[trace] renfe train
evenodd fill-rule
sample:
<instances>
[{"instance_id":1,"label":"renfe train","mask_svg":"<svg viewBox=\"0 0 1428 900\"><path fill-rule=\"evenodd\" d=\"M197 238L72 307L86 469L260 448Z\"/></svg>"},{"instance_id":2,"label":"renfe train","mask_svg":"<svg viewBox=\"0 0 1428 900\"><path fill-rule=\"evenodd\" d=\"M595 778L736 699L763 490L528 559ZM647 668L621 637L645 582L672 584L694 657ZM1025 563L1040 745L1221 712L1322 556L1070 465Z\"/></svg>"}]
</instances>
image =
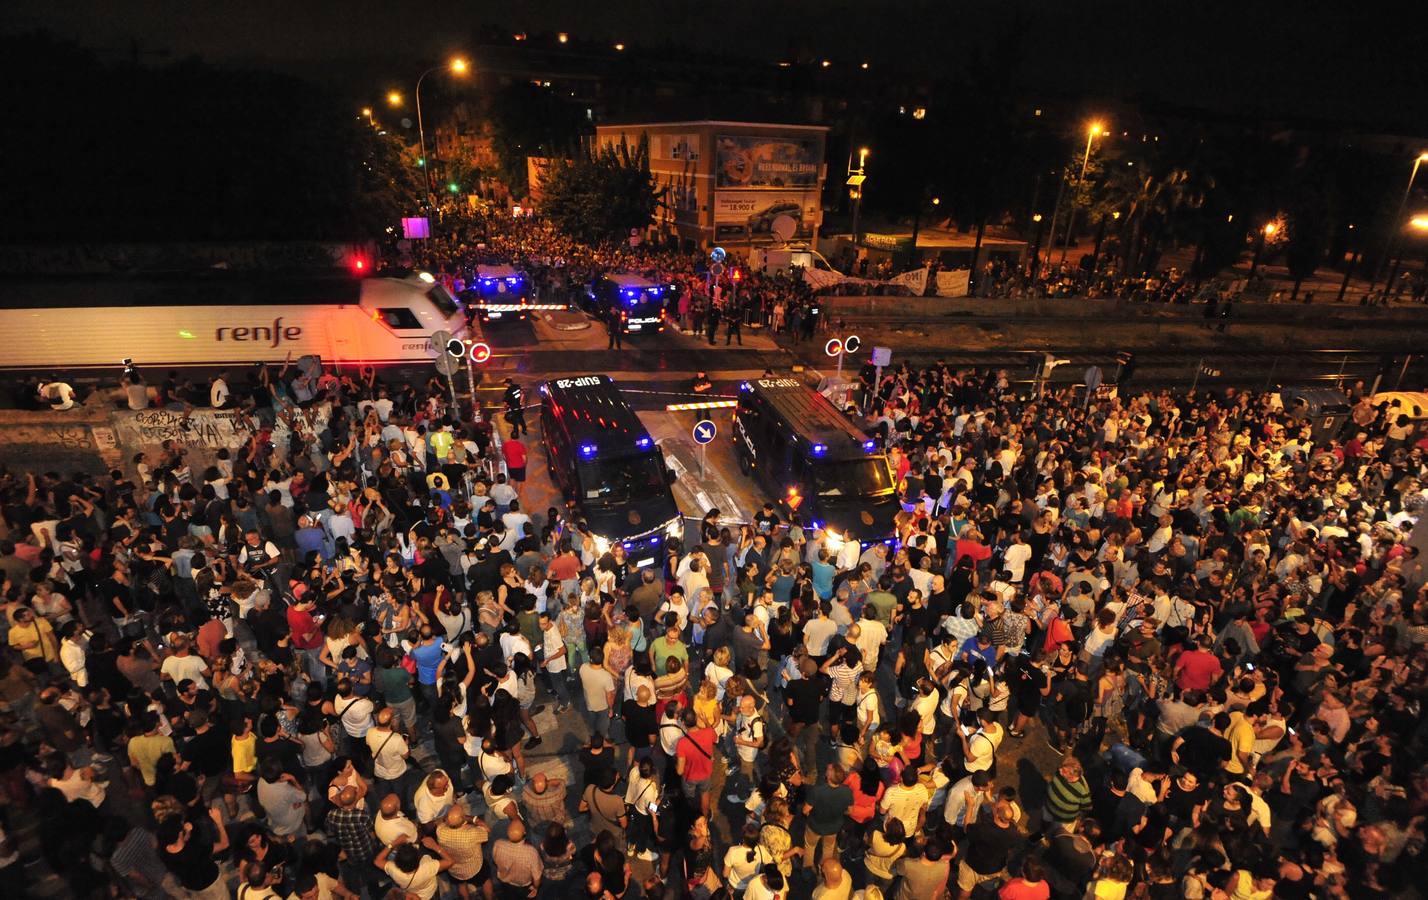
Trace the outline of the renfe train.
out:
<instances>
[{"instance_id":1,"label":"renfe train","mask_svg":"<svg viewBox=\"0 0 1428 900\"><path fill-rule=\"evenodd\" d=\"M429 337L441 329L458 336L466 330L466 319L456 299L426 272L400 277L274 276L216 270L196 275L0 280L0 370L40 370L113 369L125 358L138 365L179 367L272 362L313 354L340 366L383 366L427 362L435 356Z\"/></svg>"}]
</instances>

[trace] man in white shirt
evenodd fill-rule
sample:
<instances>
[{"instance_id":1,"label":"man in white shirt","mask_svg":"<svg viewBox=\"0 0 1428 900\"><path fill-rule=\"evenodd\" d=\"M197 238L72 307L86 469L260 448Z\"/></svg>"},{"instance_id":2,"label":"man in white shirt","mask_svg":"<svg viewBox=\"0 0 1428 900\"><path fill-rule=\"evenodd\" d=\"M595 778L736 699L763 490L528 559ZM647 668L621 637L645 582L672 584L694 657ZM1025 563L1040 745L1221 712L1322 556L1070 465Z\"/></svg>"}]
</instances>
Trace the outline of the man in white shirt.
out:
<instances>
[{"instance_id":1,"label":"man in white shirt","mask_svg":"<svg viewBox=\"0 0 1428 900\"><path fill-rule=\"evenodd\" d=\"M1026 541L1021 531L1017 531L1013 536L1012 542L1005 550L1003 556L1003 568L1010 573L1010 580L1012 584L1023 584L1025 577L1025 567L1032 555L1032 548Z\"/></svg>"},{"instance_id":2,"label":"man in white shirt","mask_svg":"<svg viewBox=\"0 0 1428 900\"><path fill-rule=\"evenodd\" d=\"M418 830L415 824L403 814L400 800L396 794L387 794L381 801L379 814L373 819L373 829L378 840L387 846L392 846L401 836L405 836L407 842L416 842Z\"/></svg>"},{"instance_id":3,"label":"man in white shirt","mask_svg":"<svg viewBox=\"0 0 1428 900\"><path fill-rule=\"evenodd\" d=\"M863 658L865 670L876 671L880 650L888 638L888 629L877 619L876 611L866 605L863 610L863 619L855 626L849 630L849 638L859 650ZM857 634L853 635L855 629Z\"/></svg>"},{"instance_id":4,"label":"man in white shirt","mask_svg":"<svg viewBox=\"0 0 1428 900\"><path fill-rule=\"evenodd\" d=\"M511 498L508 511L503 514L502 519L507 529L508 534L513 534L517 536L517 541L524 533L524 526L531 523L531 517L520 509L518 498Z\"/></svg>"},{"instance_id":5,"label":"man in white shirt","mask_svg":"<svg viewBox=\"0 0 1428 900\"><path fill-rule=\"evenodd\" d=\"M169 679L171 683L176 685L185 679L192 680L199 690L208 690L210 686L205 677L209 670L206 662L200 657L191 653L189 637L180 634L174 641L174 654L165 659L160 669L161 675Z\"/></svg>"},{"instance_id":6,"label":"man in white shirt","mask_svg":"<svg viewBox=\"0 0 1428 900\"><path fill-rule=\"evenodd\" d=\"M406 787L407 776L410 771L408 760L410 749L406 740L393 726L394 711L386 707L377 714L376 723L367 733L366 742L374 761L373 771L377 784L375 789L379 793L395 792L402 796L408 796L410 792Z\"/></svg>"},{"instance_id":7,"label":"man in white shirt","mask_svg":"<svg viewBox=\"0 0 1428 900\"><path fill-rule=\"evenodd\" d=\"M821 665L828 656L830 639L837 633L837 626L830 616L832 609L831 601L824 600L820 603L818 616L804 625L804 644L810 656Z\"/></svg>"}]
</instances>

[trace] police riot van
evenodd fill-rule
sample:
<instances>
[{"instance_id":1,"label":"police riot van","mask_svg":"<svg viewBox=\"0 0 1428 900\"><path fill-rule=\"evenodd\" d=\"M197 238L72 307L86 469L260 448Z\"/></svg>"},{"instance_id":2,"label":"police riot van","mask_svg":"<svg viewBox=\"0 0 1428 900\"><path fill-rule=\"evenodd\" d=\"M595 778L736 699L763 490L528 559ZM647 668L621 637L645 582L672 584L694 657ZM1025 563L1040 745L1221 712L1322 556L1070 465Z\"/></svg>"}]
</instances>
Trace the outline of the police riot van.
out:
<instances>
[{"instance_id":1,"label":"police riot van","mask_svg":"<svg viewBox=\"0 0 1428 900\"><path fill-rule=\"evenodd\" d=\"M622 544L635 567L659 566L665 541L682 541L683 521L670 489L674 476L657 446L612 379L603 374L552 380L540 386L540 418L550 474L566 499L573 502L595 538L597 551L602 554L616 544Z\"/></svg>"},{"instance_id":2,"label":"police riot van","mask_svg":"<svg viewBox=\"0 0 1428 900\"><path fill-rule=\"evenodd\" d=\"M827 530L831 550L839 549L844 541L855 540L865 546L877 541L892 542L894 519L901 506L895 494L894 477L885 453L822 395L793 378L767 378L741 383L732 431L733 448L742 473L755 479L777 498L784 515L799 514L802 524Z\"/></svg>"},{"instance_id":3,"label":"police riot van","mask_svg":"<svg viewBox=\"0 0 1428 900\"><path fill-rule=\"evenodd\" d=\"M529 303L530 281L525 273L508 265L479 265L472 281L462 296L468 312L485 324L502 321L525 321L529 315Z\"/></svg>"},{"instance_id":4,"label":"police riot van","mask_svg":"<svg viewBox=\"0 0 1428 900\"><path fill-rule=\"evenodd\" d=\"M586 296L586 307L589 312L607 323L612 321L612 316L619 319L620 326L625 333L662 332L667 324L666 306L670 293L668 286L655 284L638 274L606 274L594 280Z\"/></svg>"}]
</instances>

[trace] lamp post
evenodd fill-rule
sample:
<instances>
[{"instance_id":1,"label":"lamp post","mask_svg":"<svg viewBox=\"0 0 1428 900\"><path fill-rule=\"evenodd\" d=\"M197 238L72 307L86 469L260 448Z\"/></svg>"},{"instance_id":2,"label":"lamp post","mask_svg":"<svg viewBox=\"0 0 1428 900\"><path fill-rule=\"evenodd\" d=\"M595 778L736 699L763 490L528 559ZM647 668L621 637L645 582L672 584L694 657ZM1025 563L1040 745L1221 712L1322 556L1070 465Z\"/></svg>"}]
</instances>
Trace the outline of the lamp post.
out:
<instances>
[{"instance_id":1,"label":"lamp post","mask_svg":"<svg viewBox=\"0 0 1428 900\"><path fill-rule=\"evenodd\" d=\"M1034 284L1039 274L1039 254L1041 245L1043 217L1040 213L1036 213L1031 217L1035 226L1029 270L1029 282Z\"/></svg>"},{"instance_id":2,"label":"lamp post","mask_svg":"<svg viewBox=\"0 0 1428 900\"><path fill-rule=\"evenodd\" d=\"M431 170L433 161L428 157L421 103L421 86L427 76L437 71L446 70L455 75L463 75L469 71L469 65L465 59L459 56L453 58L446 64L430 68L421 73L417 80L415 90L415 103L423 169L429 204L434 207ZM389 103L391 98L396 92L389 93Z\"/></svg>"},{"instance_id":3,"label":"lamp post","mask_svg":"<svg viewBox=\"0 0 1428 900\"><path fill-rule=\"evenodd\" d=\"M1397 276L1401 261L1402 252L1396 254L1387 278L1384 284L1385 299ZM1416 215L1410 219L1406 226L1420 233L1428 233L1428 215ZM1396 238L1393 243L1397 245Z\"/></svg>"},{"instance_id":4,"label":"lamp post","mask_svg":"<svg viewBox=\"0 0 1428 900\"><path fill-rule=\"evenodd\" d=\"M1409 179L1393 220L1385 245L1384 253L1375 269L1368 289L1370 293L1388 263L1389 257L1393 255L1404 226L1404 213L1420 167L1424 162L1428 162L1428 151L1420 154L1414 160Z\"/></svg>"},{"instance_id":5,"label":"lamp post","mask_svg":"<svg viewBox=\"0 0 1428 900\"><path fill-rule=\"evenodd\" d=\"M917 242L920 230L920 221L922 212L926 202L930 202L933 208L940 206L940 196L931 196L929 201L928 195L931 191L925 191L916 209L913 222L910 255L910 265L914 265L920 261L917 249Z\"/></svg>"},{"instance_id":6,"label":"lamp post","mask_svg":"<svg viewBox=\"0 0 1428 900\"><path fill-rule=\"evenodd\" d=\"M1255 275L1259 266L1266 239L1274 235L1277 231L1277 226L1273 221L1264 225L1260 231L1257 239L1251 268L1247 277L1248 279L1252 279Z\"/></svg>"},{"instance_id":7,"label":"lamp post","mask_svg":"<svg viewBox=\"0 0 1428 900\"><path fill-rule=\"evenodd\" d=\"M852 223L853 241L856 247L859 237L859 223L861 203L864 182L866 177L865 172L866 159L870 153L869 147L861 147L858 152L858 165L853 167L851 153L849 160L847 186L852 189L851 194L853 201L853 214Z\"/></svg>"},{"instance_id":8,"label":"lamp post","mask_svg":"<svg viewBox=\"0 0 1428 900\"><path fill-rule=\"evenodd\" d=\"M1088 129L1088 134L1082 164L1077 182L1077 189L1080 190L1084 183L1088 166L1093 141L1095 137L1105 133L1102 125L1098 122L1092 122ZM1063 245L1059 263L1064 264L1069 248L1069 244L1072 238L1077 210L1077 206L1074 201L1068 214L1068 223L1066 231L1066 241Z\"/></svg>"}]
</instances>

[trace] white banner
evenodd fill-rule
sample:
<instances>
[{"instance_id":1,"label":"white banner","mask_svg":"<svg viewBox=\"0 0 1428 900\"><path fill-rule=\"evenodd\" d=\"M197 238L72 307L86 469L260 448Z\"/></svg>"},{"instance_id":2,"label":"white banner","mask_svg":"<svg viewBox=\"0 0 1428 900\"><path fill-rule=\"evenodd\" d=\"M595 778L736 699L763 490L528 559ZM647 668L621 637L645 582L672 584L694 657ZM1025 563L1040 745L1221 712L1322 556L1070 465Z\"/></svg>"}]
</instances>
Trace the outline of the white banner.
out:
<instances>
[{"instance_id":1,"label":"white banner","mask_svg":"<svg viewBox=\"0 0 1428 900\"><path fill-rule=\"evenodd\" d=\"M936 295L943 297L964 297L968 295L969 289L970 269L960 269L951 271L938 271L936 278Z\"/></svg>"},{"instance_id":2,"label":"white banner","mask_svg":"<svg viewBox=\"0 0 1428 900\"><path fill-rule=\"evenodd\" d=\"M907 287L914 296L922 296L925 291L930 270L928 266L905 272L888 280L887 284L893 284Z\"/></svg>"},{"instance_id":3,"label":"white banner","mask_svg":"<svg viewBox=\"0 0 1428 900\"><path fill-rule=\"evenodd\" d=\"M804 280L815 292L838 285L847 280L848 277L839 272L814 268L806 268L803 272Z\"/></svg>"}]
</instances>

